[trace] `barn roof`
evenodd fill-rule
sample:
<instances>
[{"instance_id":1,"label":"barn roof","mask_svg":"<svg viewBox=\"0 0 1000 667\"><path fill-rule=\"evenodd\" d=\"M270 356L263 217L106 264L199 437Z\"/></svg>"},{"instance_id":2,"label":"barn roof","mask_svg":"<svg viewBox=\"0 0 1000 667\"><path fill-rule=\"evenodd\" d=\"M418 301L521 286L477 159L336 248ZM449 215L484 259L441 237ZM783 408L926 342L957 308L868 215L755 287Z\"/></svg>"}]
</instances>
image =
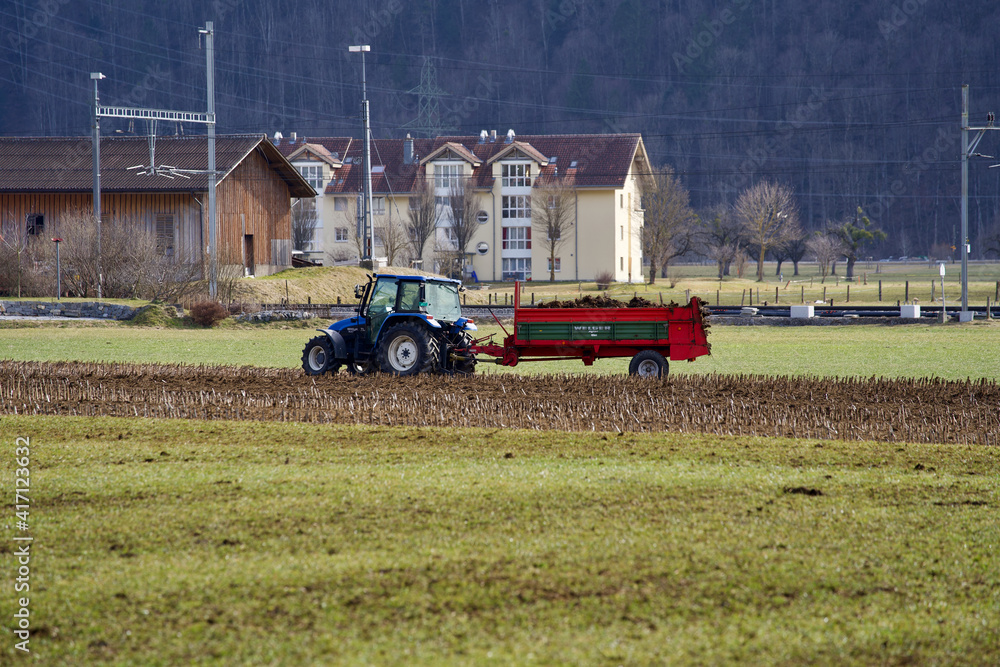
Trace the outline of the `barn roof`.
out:
<instances>
[{"instance_id":1,"label":"barn roof","mask_svg":"<svg viewBox=\"0 0 1000 667\"><path fill-rule=\"evenodd\" d=\"M0 138L0 192L91 192L93 187L92 170L92 145L90 137ZM150 146L148 137L103 137L101 141L101 188L103 192L187 192L208 190L208 175L203 173L187 174L188 178L147 175L129 167L150 165ZM256 150L287 184L292 197L312 197L315 193L308 183L272 143L262 135L223 135L216 138L216 170L219 174L217 182L222 183L242 161ZM207 137L200 135L183 137L157 137L154 146L156 164L197 171L207 170Z\"/></svg>"}]
</instances>

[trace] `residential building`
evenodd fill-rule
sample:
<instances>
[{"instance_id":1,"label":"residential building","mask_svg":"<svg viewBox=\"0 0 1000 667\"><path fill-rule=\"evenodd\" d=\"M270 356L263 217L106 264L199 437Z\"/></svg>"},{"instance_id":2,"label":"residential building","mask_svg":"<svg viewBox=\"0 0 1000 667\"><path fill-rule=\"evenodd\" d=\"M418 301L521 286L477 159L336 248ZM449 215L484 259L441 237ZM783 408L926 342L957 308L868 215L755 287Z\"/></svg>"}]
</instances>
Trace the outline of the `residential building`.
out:
<instances>
[{"instance_id":1,"label":"residential building","mask_svg":"<svg viewBox=\"0 0 1000 667\"><path fill-rule=\"evenodd\" d=\"M155 236L158 250L181 261L199 261L204 257L209 241L208 206L207 144L206 136L157 137L152 148L148 137L110 137L101 139L101 219L121 219L140 225ZM241 267L246 275L266 275L291 266L291 198L309 200L316 192L265 136L222 136L216 138L216 211L219 264ZM93 214L92 145L90 138L47 138L0 138L0 218L6 224L25 224L29 235L57 235L61 217ZM165 167L157 174L148 169L155 154L156 166Z\"/></svg>"},{"instance_id":2,"label":"residential building","mask_svg":"<svg viewBox=\"0 0 1000 667\"><path fill-rule=\"evenodd\" d=\"M639 134L545 135L516 136L512 130L505 135L483 131L479 135L381 140L372 141L373 224L376 232L374 255L397 266L418 262L424 269L451 272L463 264L466 277L486 281L523 279L548 280L550 264L554 264L556 280L592 280L606 272L622 283L642 281L642 243L641 175L649 171L649 159ZM321 237L325 263L354 263L359 258L361 229L357 215L363 179L362 141L340 138L313 138L292 142L279 138L276 146L300 169L322 162L330 168L323 195ZM560 184L572 197L569 222L553 259L537 227L537 197L551 184ZM416 208L424 183L435 199L436 231L418 258L411 245L396 238L410 228L411 208ZM473 194L476 225L464 249L459 250L453 217L454 197L463 195L466 188ZM334 161L325 161L307 146L321 146Z\"/></svg>"}]
</instances>

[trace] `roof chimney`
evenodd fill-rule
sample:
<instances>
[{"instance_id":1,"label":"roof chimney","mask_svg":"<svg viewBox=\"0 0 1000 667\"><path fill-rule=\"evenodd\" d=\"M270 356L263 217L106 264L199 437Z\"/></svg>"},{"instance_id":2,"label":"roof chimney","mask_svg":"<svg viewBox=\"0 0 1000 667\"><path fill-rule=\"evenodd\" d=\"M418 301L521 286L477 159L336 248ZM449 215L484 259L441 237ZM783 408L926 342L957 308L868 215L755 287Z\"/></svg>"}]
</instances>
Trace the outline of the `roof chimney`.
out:
<instances>
[{"instance_id":1,"label":"roof chimney","mask_svg":"<svg viewBox=\"0 0 1000 667\"><path fill-rule=\"evenodd\" d=\"M497 131L495 130L491 130L490 135L490 143L495 143L496 141L497 135Z\"/></svg>"},{"instance_id":2,"label":"roof chimney","mask_svg":"<svg viewBox=\"0 0 1000 667\"><path fill-rule=\"evenodd\" d=\"M404 141L403 154L403 164L412 164L414 161L414 144L411 136L408 132Z\"/></svg>"},{"instance_id":3,"label":"roof chimney","mask_svg":"<svg viewBox=\"0 0 1000 667\"><path fill-rule=\"evenodd\" d=\"M298 132L294 131L290 133L291 143L294 144L297 142L297 133Z\"/></svg>"},{"instance_id":4,"label":"roof chimney","mask_svg":"<svg viewBox=\"0 0 1000 667\"><path fill-rule=\"evenodd\" d=\"M514 139L515 135L513 129L509 129L506 136L506 140L505 143L512 143Z\"/></svg>"},{"instance_id":5,"label":"roof chimney","mask_svg":"<svg viewBox=\"0 0 1000 667\"><path fill-rule=\"evenodd\" d=\"M283 137L282 133L280 131L274 133L273 141L276 146L280 144L280 142Z\"/></svg>"},{"instance_id":6,"label":"roof chimney","mask_svg":"<svg viewBox=\"0 0 1000 667\"><path fill-rule=\"evenodd\" d=\"M480 134L479 143L482 144L486 143L488 135L487 131L485 129L480 132Z\"/></svg>"}]
</instances>

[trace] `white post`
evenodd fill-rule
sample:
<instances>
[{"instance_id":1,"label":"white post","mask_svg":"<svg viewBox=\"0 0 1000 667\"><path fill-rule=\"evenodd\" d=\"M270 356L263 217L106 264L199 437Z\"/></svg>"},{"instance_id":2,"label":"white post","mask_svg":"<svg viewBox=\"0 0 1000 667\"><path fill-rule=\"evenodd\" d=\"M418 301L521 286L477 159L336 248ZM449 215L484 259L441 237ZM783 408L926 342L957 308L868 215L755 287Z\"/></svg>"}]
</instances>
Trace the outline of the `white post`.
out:
<instances>
[{"instance_id":1,"label":"white post","mask_svg":"<svg viewBox=\"0 0 1000 667\"><path fill-rule=\"evenodd\" d=\"M941 322L943 323L947 322L946 306L944 286L944 279L946 271L944 262L941 262L939 266L939 270L941 281L941 297L942 309Z\"/></svg>"}]
</instances>

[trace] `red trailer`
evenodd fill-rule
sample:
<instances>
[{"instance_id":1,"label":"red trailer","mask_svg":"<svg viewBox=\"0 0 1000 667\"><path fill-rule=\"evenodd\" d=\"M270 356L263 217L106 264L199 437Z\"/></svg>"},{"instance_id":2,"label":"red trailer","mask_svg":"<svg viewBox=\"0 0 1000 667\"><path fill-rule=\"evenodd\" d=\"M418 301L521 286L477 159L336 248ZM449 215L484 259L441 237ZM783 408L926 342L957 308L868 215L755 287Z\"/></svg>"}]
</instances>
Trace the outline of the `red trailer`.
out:
<instances>
[{"instance_id":1,"label":"red trailer","mask_svg":"<svg viewBox=\"0 0 1000 667\"><path fill-rule=\"evenodd\" d=\"M598 358L632 357L629 369L630 374L659 378L668 372L668 360L691 360L710 353L702 302L695 296L686 306L623 308L521 308L520 303L520 286L516 285L514 300L514 332L506 334L503 345L478 341L471 346L472 353L494 357L497 364L515 367L519 362L564 359L581 359L588 367Z\"/></svg>"}]
</instances>

